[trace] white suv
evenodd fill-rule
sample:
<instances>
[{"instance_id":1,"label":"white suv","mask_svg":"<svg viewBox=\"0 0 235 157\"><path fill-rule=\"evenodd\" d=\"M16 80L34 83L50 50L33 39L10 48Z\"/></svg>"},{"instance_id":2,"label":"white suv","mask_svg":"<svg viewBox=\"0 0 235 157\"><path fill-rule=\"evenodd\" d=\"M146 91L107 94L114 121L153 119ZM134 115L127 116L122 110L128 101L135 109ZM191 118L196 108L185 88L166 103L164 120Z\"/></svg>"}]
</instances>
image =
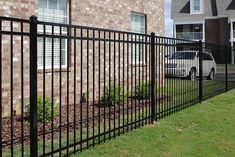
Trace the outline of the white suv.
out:
<instances>
[{"instance_id":1,"label":"white suv","mask_svg":"<svg viewBox=\"0 0 235 157\"><path fill-rule=\"evenodd\" d=\"M190 51L177 51L175 52L171 55L166 58L165 62L165 72L166 76L181 77L187 77L191 79L191 80L195 80L198 75L199 77L199 52L197 51L192 51L188 50ZM213 57L210 53L204 52L202 53L203 69L203 76L206 76L208 80L213 80L216 72L216 65L215 61Z\"/></svg>"}]
</instances>

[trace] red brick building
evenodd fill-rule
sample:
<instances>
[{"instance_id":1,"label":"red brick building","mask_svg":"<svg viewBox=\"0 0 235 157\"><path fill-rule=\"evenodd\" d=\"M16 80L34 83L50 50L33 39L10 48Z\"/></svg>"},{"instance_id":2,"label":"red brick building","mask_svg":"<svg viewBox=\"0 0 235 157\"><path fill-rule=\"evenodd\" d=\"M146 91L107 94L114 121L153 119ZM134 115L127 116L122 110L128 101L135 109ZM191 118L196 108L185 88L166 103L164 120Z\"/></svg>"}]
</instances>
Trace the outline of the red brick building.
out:
<instances>
[{"instance_id":1,"label":"red brick building","mask_svg":"<svg viewBox=\"0 0 235 157\"><path fill-rule=\"evenodd\" d=\"M95 27L134 32L135 33L148 34L154 32L161 37L164 33L164 0L151 0L147 1L135 0L119 0L117 1L111 0L33 0L0 0L0 16L4 16L17 18L28 19L32 15L36 15L39 21L77 25L81 25ZM3 73L2 76L2 101L3 115L5 116L9 115L11 97L10 86L10 49L10 37L2 35L2 40L2 66ZM22 96L22 83L21 78L22 74L20 69L21 61L21 54L20 37L13 37L13 70L13 99L14 109L17 114L20 109ZM63 69L62 78L62 83L63 101L67 100L66 91L67 88L66 83L67 71L69 70L70 75L69 80L77 80L76 88L79 88L81 82L81 78L78 69L77 76L73 76L74 64L73 42L68 45L66 41L62 41L62 64ZM24 71L24 81L23 79L24 97L25 103L28 103L29 93L29 38L24 38L24 51L24 63L23 67ZM59 74L58 70L59 62L58 56L59 52L56 49L59 44L59 40L54 40L54 44L55 48L54 53L54 94L55 100L58 100L59 90ZM38 38L38 90L39 94L42 94L43 81L42 75L43 55L43 51L42 47L43 43L42 39ZM46 54L46 94L50 96L51 90L51 48L50 46L46 48L45 56ZM127 72L127 67L131 67L140 66L139 70L148 66L144 64L144 57L139 59L138 63L122 64L123 69ZM81 67L81 60L83 60L84 68L86 67L87 63L92 64L92 58L81 58L81 51L78 51L77 60L77 66ZM91 80L86 80L86 76L93 76L85 70L83 72L83 83L85 84ZM9 30L10 27L9 23L2 23L2 30ZM71 82L70 85L71 102L72 104L74 86ZM21 27L17 24L13 24L13 29L17 31ZM105 76L101 77L101 86L103 89ZM50 45L52 41L47 39L45 44ZM98 88L97 77L96 78L96 83L94 87L96 89ZM23 31L28 31L29 27L25 26ZM111 76L117 77L117 73L112 73ZM38 27L38 32L42 31L42 27ZM92 91L93 85L87 88ZM67 62L67 57L71 58L68 64ZM83 93L90 92L84 89ZM80 92L77 92L77 96L79 97ZM98 54L94 57L98 59ZM160 59L164 55L159 55ZM95 71L99 70L96 67ZM103 73L104 69L100 72ZM107 71L106 75L109 75Z\"/></svg>"}]
</instances>

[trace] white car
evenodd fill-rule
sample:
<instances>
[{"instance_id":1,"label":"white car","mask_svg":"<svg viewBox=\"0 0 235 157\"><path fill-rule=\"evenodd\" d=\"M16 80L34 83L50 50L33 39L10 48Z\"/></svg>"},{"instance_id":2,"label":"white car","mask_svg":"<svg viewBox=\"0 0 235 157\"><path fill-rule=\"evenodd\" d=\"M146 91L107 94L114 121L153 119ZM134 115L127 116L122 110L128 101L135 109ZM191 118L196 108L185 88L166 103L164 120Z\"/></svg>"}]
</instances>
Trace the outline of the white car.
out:
<instances>
[{"instance_id":1,"label":"white car","mask_svg":"<svg viewBox=\"0 0 235 157\"><path fill-rule=\"evenodd\" d=\"M187 77L191 79L191 80L195 80L199 75L199 52L197 51L192 51L188 50L190 51L177 51L175 52L171 55L166 58L165 63L165 72L166 76L170 76L177 77L185 78ZM216 65L215 61L213 57L210 53L204 52L202 53L203 69L203 76L206 76L208 80L213 80L216 72Z\"/></svg>"}]
</instances>

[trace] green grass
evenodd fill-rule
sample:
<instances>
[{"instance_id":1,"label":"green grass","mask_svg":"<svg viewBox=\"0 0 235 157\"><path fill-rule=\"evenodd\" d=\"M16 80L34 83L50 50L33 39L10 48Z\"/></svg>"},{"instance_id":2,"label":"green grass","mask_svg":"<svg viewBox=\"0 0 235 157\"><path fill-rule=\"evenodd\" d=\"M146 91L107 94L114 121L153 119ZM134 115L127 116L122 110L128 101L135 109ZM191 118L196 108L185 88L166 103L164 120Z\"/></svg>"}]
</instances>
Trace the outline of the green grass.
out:
<instances>
[{"instance_id":1,"label":"green grass","mask_svg":"<svg viewBox=\"0 0 235 157\"><path fill-rule=\"evenodd\" d=\"M217 64L217 67L220 68L222 67L223 69L225 66L225 64ZM230 67L234 68L235 66L235 64L228 64L228 67Z\"/></svg>"},{"instance_id":2,"label":"green grass","mask_svg":"<svg viewBox=\"0 0 235 157\"><path fill-rule=\"evenodd\" d=\"M157 93L164 93L168 95L172 96L172 101L177 104L181 104L185 102L192 101L190 100L198 99L199 93L199 82L198 80L194 81L192 81L185 79L166 79L165 82L165 87L162 89L157 90ZM225 91L225 82L222 82L210 80L203 80L203 97L207 98L208 97L212 96ZM228 86L232 88L235 86L235 83L233 82L228 82Z\"/></svg>"},{"instance_id":3,"label":"green grass","mask_svg":"<svg viewBox=\"0 0 235 157\"><path fill-rule=\"evenodd\" d=\"M231 92L223 94L187 109L181 112L179 112L167 118L161 120L154 125L150 125L135 131L129 133L119 138L101 145L73 156L86 157L110 157L108 156L117 157L150 157L154 156L167 157L235 157L235 122L235 90L231 91Z\"/></svg>"}]
</instances>

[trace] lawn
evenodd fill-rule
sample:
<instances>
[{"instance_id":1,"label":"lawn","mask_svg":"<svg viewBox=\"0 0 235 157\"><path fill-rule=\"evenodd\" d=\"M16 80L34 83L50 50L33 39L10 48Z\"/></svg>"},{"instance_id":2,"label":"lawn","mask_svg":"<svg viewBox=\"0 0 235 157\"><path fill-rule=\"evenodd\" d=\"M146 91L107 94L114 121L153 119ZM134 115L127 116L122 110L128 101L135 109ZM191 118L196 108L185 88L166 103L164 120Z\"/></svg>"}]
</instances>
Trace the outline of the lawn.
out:
<instances>
[{"instance_id":1,"label":"lawn","mask_svg":"<svg viewBox=\"0 0 235 157\"><path fill-rule=\"evenodd\" d=\"M187 109L177 113L167 118L161 120L152 125L147 126L129 133L119 138L105 143L90 150L85 151L73 156L86 157L110 157L108 156L117 157L139 157L143 156L150 157L154 156L173 157L217 157L235 157L235 122L235 90L223 94Z\"/></svg>"}]
</instances>

